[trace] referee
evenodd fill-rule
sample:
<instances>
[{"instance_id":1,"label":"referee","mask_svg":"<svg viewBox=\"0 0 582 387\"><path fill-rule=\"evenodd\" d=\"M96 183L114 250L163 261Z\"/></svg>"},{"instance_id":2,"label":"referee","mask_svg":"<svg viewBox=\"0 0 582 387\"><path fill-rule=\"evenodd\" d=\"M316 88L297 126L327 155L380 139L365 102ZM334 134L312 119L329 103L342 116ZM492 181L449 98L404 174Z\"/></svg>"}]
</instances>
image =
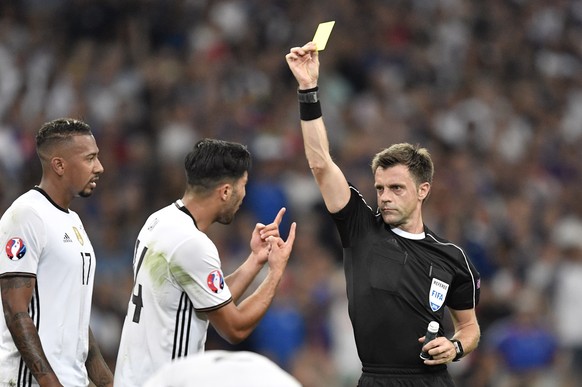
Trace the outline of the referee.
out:
<instances>
[{"instance_id":1,"label":"referee","mask_svg":"<svg viewBox=\"0 0 582 387\"><path fill-rule=\"evenodd\" d=\"M348 309L363 370L358 387L427 386L455 386L445 364L459 360L477 347L480 335L475 309L479 299L479 274L461 248L437 235L424 225L421 206L430 193L434 168L428 150L409 144L394 144L375 155L372 161L372 169L377 197L377 211L370 208L355 187L349 183L341 170L332 160L318 94L319 59L315 44L310 42L302 47L292 48L285 58L299 85L298 94L302 132L307 160L321 192L327 209L335 221L344 251L344 266L347 282ZM445 337L442 327L445 305L451 314L455 332L451 338ZM441 327L437 338L424 345L424 335L430 321L440 322ZM421 350L428 352L430 359L424 360L419 357Z\"/></svg>"}]
</instances>

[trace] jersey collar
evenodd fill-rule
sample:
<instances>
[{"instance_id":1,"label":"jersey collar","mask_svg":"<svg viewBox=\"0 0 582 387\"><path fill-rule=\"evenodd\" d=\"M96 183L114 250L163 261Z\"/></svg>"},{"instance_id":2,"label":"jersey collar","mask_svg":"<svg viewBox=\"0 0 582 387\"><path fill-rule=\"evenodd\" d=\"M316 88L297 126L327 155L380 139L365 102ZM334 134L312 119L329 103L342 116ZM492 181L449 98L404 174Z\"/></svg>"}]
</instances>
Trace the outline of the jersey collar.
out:
<instances>
[{"instance_id":1,"label":"jersey collar","mask_svg":"<svg viewBox=\"0 0 582 387\"><path fill-rule=\"evenodd\" d=\"M400 236L407 239L416 240L421 240L425 238L425 233L424 231L420 233L416 234L407 232L398 228L391 228L391 231Z\"/></svg>"},{"instance_id":2,"label":"jersey collar","mask_svg":"<svg viewBox=\"0 0 582 387\"><path fill-rule=\"evenodd\" d=\"M197 229L198 227L195 219L191 213L186 207L181 199L178 199L174 204L178 209L188 215L193 221Z\"/></svg>"},{"instance_id":3,"label":"jersey collar","mask_svg":"<svg viewBox=\"0 0 582 387\"><path fill-rule=\"evenodd\" d=\"M51 204L61 211L66 212L64 213L69 213L69 210L64 208L63 208L54 202L48 194L43 189L38 186L34 186L32 189L37 191L43 195Z\"/></svg>"}]
</instances>

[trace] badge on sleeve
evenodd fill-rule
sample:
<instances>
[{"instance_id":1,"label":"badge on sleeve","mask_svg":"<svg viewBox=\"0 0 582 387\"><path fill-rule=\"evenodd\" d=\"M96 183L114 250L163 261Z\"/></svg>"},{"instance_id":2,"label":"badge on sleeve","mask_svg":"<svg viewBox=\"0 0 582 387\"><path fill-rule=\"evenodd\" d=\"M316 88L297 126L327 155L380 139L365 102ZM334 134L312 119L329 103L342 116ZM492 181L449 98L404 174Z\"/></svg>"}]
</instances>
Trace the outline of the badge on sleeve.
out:
<instances>
[{"instance_id":1,"label":"badge on sleeve","mask_svg":"<svg viewBox=\"0 0 582 387\"><path fill-rule=\"evenodd\" d=\"M449 286L450 285L436 278L433 277L431 287L429 293L429 303L432 311L435 312L441 308L445 301Z\"/></svg>"},{"instance_id":2,"label":"badge on sleeve","mask_svg":"<svg viewBox=\"0 0 582 387\"><path fill-rule=\"evenodd\" d=\"M10 239L7 243L5 249L7 256L10 260L16 261L22 258L26 253L26 247L23 240L19 237L15 237Z\"/></svg>"},{"instance_id":3,"label":"badge on sleeve","mask_svg":"<svg viewBox=\"0 0 582 387\"><path fill-rule=\"evenodd\" d=\"M214 270L208 275L207 280L207 284L211 291L218 294L219 293L224 289L224 280L222 274L219 270Z\"/></svg>"}]
</instances>

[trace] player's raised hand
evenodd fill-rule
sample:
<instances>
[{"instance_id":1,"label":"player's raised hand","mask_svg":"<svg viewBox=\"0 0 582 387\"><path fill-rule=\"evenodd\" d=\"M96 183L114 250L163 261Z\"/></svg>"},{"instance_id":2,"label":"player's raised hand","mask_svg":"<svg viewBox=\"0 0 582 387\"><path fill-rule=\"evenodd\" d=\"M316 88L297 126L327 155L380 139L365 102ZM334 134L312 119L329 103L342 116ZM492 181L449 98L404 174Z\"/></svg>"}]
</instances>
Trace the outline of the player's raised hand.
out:
<instances>
[{"instance_id":1,"label":"player's raised hand","mask_svg":"<svg viewBox=\"0 0 582 387\"><path fill-rule=\"evenodd\" d=\"M286 57L287 63L298 83L300 89L308 89L316 87L317 85L319 74L319 65L318 52L315 43L309 42L301 47L292 47Z\"/></svg>"},{"instance_id":2,"label":"player's raised hand","mask_svg":"<svg viewBox=\"0 0 582 387\"><path fill-rule=\"evenodd\" d=\"M270 245L270 251L268 255L268 262L270 270L278 271L282 274L286 266L291 253L295 238L296 232L296 224L294 221L291 225L288 237L286 241L279 237L269 237L267 241Z\"/></svg>"},{"instance_id":3,"label":"player's raised hand","mask_svg":"<svg viewBox=\"0 0 582 387\"><path fill-rule=\"evenodd\" d=\"M265 225L261 223L257 223L252 233L250 244L251 250L257 257L260 264L266 263L270 248L270 244L266 241L270 237L278 238L280 236L279 227L280 224L286 211L286 207L282 207L271 224Z\"/></svg>"}]
</instances>

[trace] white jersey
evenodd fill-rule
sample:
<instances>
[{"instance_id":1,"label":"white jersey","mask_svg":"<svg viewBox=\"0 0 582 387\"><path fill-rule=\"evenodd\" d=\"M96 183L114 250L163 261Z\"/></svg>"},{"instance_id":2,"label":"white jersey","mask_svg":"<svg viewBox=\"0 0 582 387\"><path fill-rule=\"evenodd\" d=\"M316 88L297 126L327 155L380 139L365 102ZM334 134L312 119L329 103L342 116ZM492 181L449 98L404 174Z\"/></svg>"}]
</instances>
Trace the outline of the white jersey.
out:
<instances>
[{"instance_id":1,"label":"white jersey","mask_svg":"<svg viewBox=\"0 0 582 387\"><path fill-rule=\"evenodd\" d=\"M144 387L194 387L205 386L228 387L302 387L299 382L269 359L259 354L247 351L233 352L221 350L212 350L207 352L176 361L164 366L150 378Z\"/></svg>"},{"instance_id":2,"label":"white jersey","mask_svg":"<svg viewBox=\"0 0 582 387\"><path fill-rule=\"evenodd\" d=\"M35 188L20 196L3 215L0 221L0 241L4 247L0 253L0 275L36 276L36 285L28 311L38 331L43 349L50 364L63 386L85 386L89 384L85 363L88 351L88 336L95 265L94 251L80 219L75 212L58 207L41 189ZM0 318L0 386L27 386L38 385L25 365L12 339L4 318Z\"/></svg>"},{"instance_id":3,"label":"white jersey","mask_svg":"<svg viewBox=\"0 0 582 387\"><path fill-rule=\"evenodd\" d=\"M179 199L178 201L156 212L149 217L140 232L136 243L134 259L134 287L129 302L127 315L124 322L115 372L115 385L125 387L136 386L141 387L152 374L165 364L175 359L203 351L206 340L208 320L203 312L215 310L231 302L232 298L223 276L217 249L213 242L197 228L195 220Z\"/></svg>"}]
</instances>

